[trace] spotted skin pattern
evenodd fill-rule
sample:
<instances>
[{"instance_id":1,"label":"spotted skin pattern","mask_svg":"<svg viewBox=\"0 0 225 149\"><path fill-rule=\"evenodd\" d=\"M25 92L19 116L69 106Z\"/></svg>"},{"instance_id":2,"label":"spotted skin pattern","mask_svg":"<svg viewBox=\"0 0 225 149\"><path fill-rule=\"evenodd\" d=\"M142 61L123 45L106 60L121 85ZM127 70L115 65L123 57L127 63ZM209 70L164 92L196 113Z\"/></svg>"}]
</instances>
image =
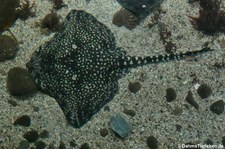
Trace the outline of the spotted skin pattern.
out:
<instances>
[{"instance_id":1,"label":"spotted skin pattern","mask_svg":"<svg viewBox=\"0 0 225 149\"><path fill-rule=\"evenodd\" d=\"M132 57L126 54L126 52L122 49L117 47L113 33L103 24L90 14L81 10L72 10L67 16L61 29L58 33L56 33L52 39L40 47L33 55L31 59L27 64L27 66L32 78L40 90L54 98L62 109L69 123L74 127L79 128L92 118L92 116L96 113L107 103L114 97L118 90L118 79L128 72L129 68L132 68L148 64L172 60L177 60L181 59L186 55L193 55L210 50L211 49L205 49L198 51L189 52L182 54L173 54L162 56L162 55L150 57Z\"/></svg>"}]
</instances>

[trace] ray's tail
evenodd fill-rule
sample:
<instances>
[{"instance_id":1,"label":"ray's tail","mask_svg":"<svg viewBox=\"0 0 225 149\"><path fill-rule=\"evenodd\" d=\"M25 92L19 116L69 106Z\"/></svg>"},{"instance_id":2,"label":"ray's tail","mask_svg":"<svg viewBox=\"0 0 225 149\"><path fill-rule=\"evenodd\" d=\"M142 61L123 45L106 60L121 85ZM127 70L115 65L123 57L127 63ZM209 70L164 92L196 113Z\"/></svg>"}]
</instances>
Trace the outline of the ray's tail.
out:
<instances>
[{"instance_id":1,"label":"ray's tail","mask_svg":"<svg viewBox=\"0 0 225 149\"><path fill-rule=\"evenodd\" d=\"M182 60L187 56L194 56L203 53L211 51L215 51L213 49L207 48L203 48L203 49L196 51L190 51L183 53L179 53L163 55L150 56L142 57L128 56L122 59L121 59L120 63L120 67L125 68L129 68L134 67L141 66L149 64L154 64L162 62L166 62L170 61L177 60L177 61Z\"/></svg>"}]
</instances>

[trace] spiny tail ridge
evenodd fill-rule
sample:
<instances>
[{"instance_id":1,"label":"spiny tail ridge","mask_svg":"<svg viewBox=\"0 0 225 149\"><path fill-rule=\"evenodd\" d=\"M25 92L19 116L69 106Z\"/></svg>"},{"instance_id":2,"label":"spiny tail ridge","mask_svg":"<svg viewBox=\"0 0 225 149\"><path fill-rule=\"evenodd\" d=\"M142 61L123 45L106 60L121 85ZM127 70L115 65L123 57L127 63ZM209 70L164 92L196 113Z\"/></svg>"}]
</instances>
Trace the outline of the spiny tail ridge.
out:
<instances>
[{"instance_id":1,"label":"spiny tail ridge","mask_svg":"<svg viewBox=\"0 0 225 149\"><path fill-rule=\"evenodd\" d=\"M144 65L154 63L166 62L174 60L178 60L178 61L183 59L187 56L194 56L198 54L204 53L209 51L213 51L213 49L208 48L204 48L198 51L190 51L183 53L179 53L163 55L150 56L142 57L135 57L128 56L124 58L121 59L120 63L120 67L135 67Z\"/></svg>"}]
</instances>

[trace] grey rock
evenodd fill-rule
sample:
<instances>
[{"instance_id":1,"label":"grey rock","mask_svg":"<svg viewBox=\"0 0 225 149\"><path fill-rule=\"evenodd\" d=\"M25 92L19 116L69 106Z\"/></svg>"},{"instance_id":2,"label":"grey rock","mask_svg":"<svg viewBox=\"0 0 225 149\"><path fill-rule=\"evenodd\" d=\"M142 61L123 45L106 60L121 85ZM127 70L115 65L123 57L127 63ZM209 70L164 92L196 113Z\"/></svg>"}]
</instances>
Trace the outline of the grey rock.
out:
<instances>
[{"instance_id":1,"label":"grey rock","mask_svg":"<svg viewBox=\"0 0 225 149\"><path fill-rule=\"evenodd\" d=\"M29 147L29 142L26 140L22 140L19 144L18 148L16 149L28 149Z\"/></svg>"},{"instance_id":2,"label":"grey rock","mask_svg":"<svg viewBox=\"0 0 225 149\"><path fill-rule=\"evenodd\" d=\"M124 138L128 137L129 134L131 130L131 127L129 123L125 120L121 114L116 114L116 115L111 117L109 124L112 130L118 135L122 138Z\"/></svg>"}]
</instances>

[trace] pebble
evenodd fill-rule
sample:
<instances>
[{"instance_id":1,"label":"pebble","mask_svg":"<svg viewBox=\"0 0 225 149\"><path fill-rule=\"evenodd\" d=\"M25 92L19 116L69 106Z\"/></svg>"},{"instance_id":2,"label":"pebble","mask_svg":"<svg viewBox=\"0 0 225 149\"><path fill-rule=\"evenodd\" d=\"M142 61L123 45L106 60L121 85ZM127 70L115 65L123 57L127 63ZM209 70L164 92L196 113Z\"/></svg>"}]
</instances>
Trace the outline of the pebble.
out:
<instances>
[{"instance_id":1,"label":"pebble","mask_svg":"<svg viewBox=\"0 0 225 149\"><path fill-rule=\"evenodd\" d=\"M39 137L39 135L37 131L33 130L27 132L22 136L29 142L33 142L37 141L37 140Z\"/></svg>"},{"instance_id":2,"label":"pebble","mask_svg":"<svg viewBox=\"0 0 225 149\"><path fill-rule=\"evenodd\" d=\"M128 87L128 88L130 92L134 93L138 92L141 88L141 86L140 82L129 82Z\"/></svg>"},{"instance_id":3,"label":"pebble","mask_svg":"<svg viewBox=\"0 0 225 149\"><path fill-rule=\"evenodd\" d=\"M9 99L8 102L10 105L14 106L14 107L18 105L18 103L16 101Z\"/></svg>"},{"instance_id":4,"label":"pebble","mask_svg":"<svg viewBox=\"0 0 225 149\"><path fill-rule=\"evenodd\" d=\"M16 55L17 50L18 52L19 46L16 40L10 36L6 35L0 35L0 61L5 61L11 59L13 59Z\"/></svg>"},{"instance_id":5,"label":"pebble","mask_svg":"<svg viewBox=\"0 0 225 149\"><path fill-rule=\"evenodd\" d=\"M176 124L175 127L176 127L176 131L181 132L182 126L178 124Z\"/></svg>"},{"instance_id":6,"label":"pebble","mask_svg":"<svg viewBox=\"0 0 225 149\"><path fill-rule=\"evenodd\" d=\"M151 149L158 149L158 145L159 143L157 139L153 136L150 136L148 137L146 143L147 141L147 146Z\"/></svg>"},{"instance_id":7,"label":"pebble","mask_svg":"<svg viewBox=\"0 0 225 149\"><path fill-rule=\"evenodd\" d=\"M29 142L26 140L22 140L21 142L20 140L19 147L18 145L17 149L29 149Z\"/></svg>"},{"instance_id":8,"label":"pebble","mask_svg":"<svg viewBox=\"0 0 225 149\"><path fill-rule=\"evenodd\" d=\"M213 145L213 141L211 139L207 139L206 141L205 139L205 144L209 145Z\"/></svg>"},{"instance_id":9,"label":"pebble","mask_svg":"<svg viewBox=\"0 0 225 149\"><path fill-rule=\"evenodd\" d=\"M206 84L202 84L198 87L197 91L198 95L203 99L207 98L208 97L212 94L212 90L210 86Z\"/></svg>"},{"instance_id":10,"label":"pebble","mask_svg":"<svg viewBox=\"0 0 225 149\"><path fill-rule=\"evenodd\" d=\"M135 110L129 109L124 109L124 111L123 112L128 115L132 116L132 117L136 115L136 114Z\"/></svg>"},{"instance_id":11,"label":"pebble","mask_svg":"<svg viewBox=\"0 0 225 149\"><path fill-rule=\"evenodd\" d=\"M109 132L107 128L103 128L101 129L100 130L100 135L103 137L107 136Z\"/></svg>"},{"instance_id":12,"label":"pebble","mask_svg":"<svg viewBox=\"0 0 225 149\"><path fill-rule=\"evenodd\" d=\"M66 146L64 142L62 141L60 141L59 148L57 149L66 149Z\"/></svg>"},{"instance_id":13,"label":"pebble","mask_svg":"<svg viewBox=\"0 0 225 149\"><path fill-rule=\"evenodd\" d=\"M39 112L40 110L40 108L36 106L33 106L33 111L35 112Z\"/></svg>"},{"instance_id":14,"label":"pebble","mask_svg":"<svg viewBox=\"0 0 225 149\"><path fill-rule=\"evenodd\" d=\"M52 143L51 142L48 146L48 149L56 149L55 145Z\"/></svg>"},{"instance_id":15,"label":"pebble","mask_svg":"<svg viewBox=\"0 0 225 149\"><path fill-rule=\"evenodd\" d=\"M112 22L113 24L118 26L119 27L123 26L127 28L128 29L132 30L133 29L138 25L140 24L141 19L133 13L128 10L124 8L121 8L119 11L114 14Z\"/></svg>"},{"instance_id":16,"label":"pebble","mask_svg":"<svg viewBox=\"0 0 225 149\"><path fill-rule=\"evenodd\" d=\"M44 149L46 147L46 143L42 141L38 141L36 142L35 143L36 149Z\"/></svg>"},{"instance_id":17,"label":"pebble","mask_svg":"<svg viewBox=\"0 0 225 149\"><path fill-rule=\"evenodd\" d=\"M175 106L174 111L173 109L172 114L177 115L175 116L179 116L183 113L183 109L181 107Z\"/></svg>"},{"instance_id":18,"label":"pebble","mask_svg":"<svg viewBox=\"0 0 225 149\"><path fill-rule=\"evenodd\" d=\"M71 147L76 147L77 145L76 141L74 139L69 142Z\"/></svg>"},{"instance_id":19,"label":"pebble","mask_svg":"<svg viewBox=\"0 0 225 149\"><path fill-rule=\"evenodd\" d=\"M225 102L223 100L219 100L211 104L210 109L212 112L217 114L218 115L222 114L224 111Z\"/></svg>"},{"instance_id":20,"label":"pebble","mask_svg":"<svg viewBox=\"0 0 225 149\"><path fill-rule=\"evenodd\" d=\"M171 88L167 88L166 91L166 100L169 102L171 102L176 99L177 95L175 89Z\"/></svg>"},{"instance_id":21,"label":"pebble","mask_svg":"<svg viewBox=\"0 0 225 149\"><path fill-rule=\"evenodd\" d=\"M191 91L188 91L188 95L186 96L185 100L190 104L196 109L197 109L198 111L199 107L198 103L194 100L193 95Z\"/></svg>"},{"instance_id":22,"label":"pebble","mask_svg":"<svg viewBox=\"0 0 225 149\"><path fill-rule=\"evenodd\" d=\"M36 91L36 87L30 76L30 74L26 69L18 67L14 67L9 70L7 80L7 85L8 91L9 91L11 95L18 96L30 94L35 92Z\"/></svg>"},{"instance_id":23,"label":"pebble","mask_svg":"<svg viewBox=\"0 0 225 149\"><path fill-rule=\"evenodd\" d=\"M30 116L26 115L23 115L21 116L14 121L13 125L17 125L29 127L31 124L31 120Z\"/></svg>"},{"instance_id":24,"label":"pebble","mask_svg":"<svg viewBox=\"0 0 225 149\"><path fill-rule=\"evenodd\" d=\"M110 111L110 107L107 105L104 106L104 111L108 111L109 112Z\"/></svg>"},{"instance_id":25,"label":"pebble","mask_svg":"<svg viewBox=\"0 0 225 149\"><path fill-rule=\"evenodd\" d=\"M131 127L129 123L125 120L121 114L115 114L117 115L112 116L109 123L110 126L113 131L122 138L124 139L124 138L128 137L129 134L131 130Z\"/></svg>"},{"instance_id":26,"label":"pebble","mask_svg":"<svg viewBox=\"0 0 225 149\"><path fill-rule=\"evenodd\" d=\"M81 149L91 149L88 143L83 143L80 148Z\"/></svg>"},{"instance_id":27,"label":"pebble","mask_svg":"<svg viewBox=\"0 0 225 149\"><path fill-rule=\"evenodd\" d=\"M43 132L40 132L39 136L42 138L49 138L49 131L45 130L41 131Z\"/></svg>"}]
</instances>

